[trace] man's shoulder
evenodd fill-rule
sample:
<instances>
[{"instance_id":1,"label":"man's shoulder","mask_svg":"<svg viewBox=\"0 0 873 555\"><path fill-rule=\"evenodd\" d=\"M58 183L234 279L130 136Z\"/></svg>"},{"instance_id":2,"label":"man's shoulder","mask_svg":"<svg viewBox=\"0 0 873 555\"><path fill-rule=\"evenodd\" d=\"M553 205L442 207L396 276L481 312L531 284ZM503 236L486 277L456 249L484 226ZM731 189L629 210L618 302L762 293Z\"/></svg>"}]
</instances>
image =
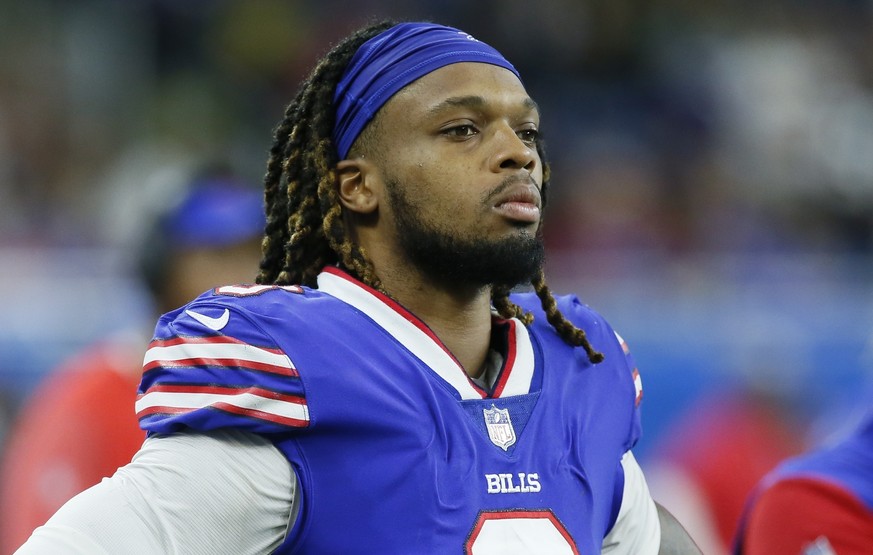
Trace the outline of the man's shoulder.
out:
<instances>
[{"instance_id":1,"label":"man's shoulder","mask_svg":"<svg viewBox=\"0 0 873 555\"><path fill-rule=\"evenodd\" d=\"M583 302L574 294L562 294L553 296L558 309L567 317L573 321L579 320L580 321L602 319L601 315L591 307ZM544 313L541 300L534 292L523 292L519 293L513 293L510 297L513 302L527 311L531 312L535 315Z\"/></svg>"},{"instance_id":2,"label":"man's shoulder","mask_svg":"<svg viewBox=\"0 0 873 555\"><path fill-rule=\"evenodd\" d=\"M216 287L205 292L186 305L183 309L187 309L195 305L203 305L212 304L224 306L228 308L253 312L267 312L278 309L287 309L305 307L309 299L314 295L318 295L318 291L295 285L273 285L237 284Z\"/></svg>"},{"instance_id":3,"label":"man's shoulder","mask_svg":"<svg viewBox=\"0 0 873 555\"><path fill-rule=\"evenodd\" d=\"M143 361L143 374L137 408L142 427L153 433L171 433L183 428L206 430L222 427L236 427L257 433L281 432L310 425L308 401L297 356L328 356L334 344L325 323L335 319L341 302L314 289L292 286L235 285L215 288L160 319ZM318 365L309 364L310 372L319 370Z\"/></svg>"},{"instance_id":4,"label":"man's shoulder","mask_svg":"<svg viewBox=\"0 0 873 555\"><path fill-rule=\"evenodd\" d=\"M592 341L596 340L601 343L607 342L612 343L616 338L615 331L601 314L596 310L582 301L574 294L566 294L562 295L554 295L557 310L575 326L585 331ZM511 294L511 300L527 312L531 313L534 318L532 329L544 329L550 325L540 299L532 292Z\"/></svg>"},{"instance_id":5,"label":"man's shoulder","mask_svg":"<svg viewBox=\"0 0 873 555\"><path fill-rule=\"evenodd\" d=\"M322 314L328 314L339 309L332 304L340 304L336 299L317 290L295 285L225 285L208 290L187 304L161 316L156 333L160 337L162 328L181 325L198 325L207 332L231 333L241 325L255 326L269 333L272 327L280 327L296 320L308 322Z\"/></svg>"}]
</instances>

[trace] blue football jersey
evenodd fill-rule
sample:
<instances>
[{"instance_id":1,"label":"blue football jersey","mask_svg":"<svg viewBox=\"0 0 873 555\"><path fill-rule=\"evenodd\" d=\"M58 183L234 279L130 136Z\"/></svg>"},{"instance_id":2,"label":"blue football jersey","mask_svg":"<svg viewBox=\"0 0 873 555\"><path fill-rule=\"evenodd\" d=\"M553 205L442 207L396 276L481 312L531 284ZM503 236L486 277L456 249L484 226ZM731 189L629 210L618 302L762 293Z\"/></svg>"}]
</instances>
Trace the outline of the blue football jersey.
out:
<instances>
[{"instance_id":1,"label":"blue football jersey","mask_svg":"<svg viewBox=\"0 0 873 555\"><path fill-rule=\"evenodd\" d=\"M514 295L512 300L535 314L533 325L494 317L492 347L503 353L504 363L492 388L479 387L426 324L401 306L334 267L320 274L317 289L292 286L222 286L161 318L146 357L137 408L142 427L152 434L234 427L265 435L283 452L298 477L300 511L278 553L358 553L599 554L602 541L617 517L623 489L622 457L636 442L640 433L639 408L641 390L638 373L624 343L600 316L573 297L559 297L559 307L605 355L605 361L593 366L582 349L570 347L553 331L533 294Z\"/></svg>"}]
</instances>

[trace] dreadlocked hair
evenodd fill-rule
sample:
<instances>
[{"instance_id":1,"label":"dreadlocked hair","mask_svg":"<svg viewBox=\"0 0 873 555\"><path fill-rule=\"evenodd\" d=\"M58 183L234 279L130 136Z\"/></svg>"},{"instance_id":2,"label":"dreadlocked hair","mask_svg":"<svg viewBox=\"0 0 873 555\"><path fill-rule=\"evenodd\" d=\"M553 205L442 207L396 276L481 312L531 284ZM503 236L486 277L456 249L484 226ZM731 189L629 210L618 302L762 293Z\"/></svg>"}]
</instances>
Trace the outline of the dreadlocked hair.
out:
<instances>
[{"instance_id":1,"label":"dreadlocked hair","mask_svg":"<svg viewBox=\"0 0 873 555\"><path fill-rule=\"evenodd\" d=\"M342 209L336 189L336 165L339 160L332 136L335 119L334 91L354 53L369 39L395 25L393 21L383 21L361 29L340 42L325 55L302 84L275 130L264 179L267 220L257 284L317 286L317 276L325 266L338 263L367 285L387 295L365 252L351 240L343 222ZM604 356L592 348L583 330L577 328L558 310L555 299L546 285L544 275L540 272L531 282L549 322L567 344L583 347L592 363L600 363ZM503 318L519 318L526 325L533 323L533 316L510 301L510 287L495 286L492 293L493 306ZM542 194L544 206L549 173L543 148L540 143L537 148L544 166Z\"/></svg>"},{"instance_id":2,"label":"dreadlocked hair","mask_svg":"<svg viewBox=\"0 0 873 555\"><path fill-rule=\"evenodd\" d=\"M558 309L556 300L547 285L542 268L531 281L531 283L549 322L559 335L567 344L583 348L592 364L596 364L604 361L604 355L593 348L589 341L585 332L571 323ZM493 287L492 294L492 303L500 316L504 318L517 318L526 325L530 325L534 318L532 314L524 310L510 300L511 287L503 286ZM547 203L547 194L549 189L550 169L542 141L537 141L537 151L543 167L543 182L541 188L541 197L543 209Z\"/></svg>"},{"instance_id":3,"label":"dreadlocked hair","mask_svg":"<svg viewBox=\"0 0 873 555\"><path fill-rule=\"evenodd\" d=\"M275 130L264 179L267 220L257 283L282 285L297 284L315 287L317 276L326 265L339 263L371 287L382 289L373 267L359 247L351 241L343 224L342 210L335 187L338 157L332 138L335 115L333 100L334 91L352 57L361 45L374 36L393 26L394 22L384 21L359 30L346 38L325 55L302 84L295 97L285 110L284 117Z\"/></svg>"}]
</instances>

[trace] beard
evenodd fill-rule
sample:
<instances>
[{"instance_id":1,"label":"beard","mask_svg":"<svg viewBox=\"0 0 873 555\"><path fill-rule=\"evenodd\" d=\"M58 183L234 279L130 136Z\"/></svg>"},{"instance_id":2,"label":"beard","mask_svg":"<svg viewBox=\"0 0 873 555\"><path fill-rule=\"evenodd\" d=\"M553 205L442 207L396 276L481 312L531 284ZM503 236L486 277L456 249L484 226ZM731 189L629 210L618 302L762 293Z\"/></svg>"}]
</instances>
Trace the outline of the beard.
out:
<instances>
[{"instance_id":1,"label":"beard","mask_svg":"<svg viewBox=\"0 0 873 555\"><path fill-rule=\"evenodd\" d=\"M403 252L411 262L433 281L455 287L466 285L479 288L487 286L499 286L511 288L523 283L529 283L541 271L544 260L544 244L540 233L533 234L521 229L510 236L495 240L488 240L476 235L475 231L464 233L431 223L424 219L421 209L411 201L397 181L391 180L386 183L396 222L396 229Z\"/></svg>"}]
</instances>

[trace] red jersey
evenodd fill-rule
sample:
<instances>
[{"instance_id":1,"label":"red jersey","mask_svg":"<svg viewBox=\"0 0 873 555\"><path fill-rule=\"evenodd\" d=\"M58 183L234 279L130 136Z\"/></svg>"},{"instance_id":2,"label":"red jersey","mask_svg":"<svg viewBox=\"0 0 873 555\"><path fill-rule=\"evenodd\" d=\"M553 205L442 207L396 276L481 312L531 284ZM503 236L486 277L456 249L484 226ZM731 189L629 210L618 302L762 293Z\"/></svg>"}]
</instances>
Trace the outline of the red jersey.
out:
<instances>
[{"instance_id":1,"label":"red jersey","mask_svg":"<svg viewBox=\"0 0 873 555\"><path fill-rule=\"evenodd\" d=\"M0 477L0 552L11 553L27 539L35 528L43 524L70 498L114 473L117 468L127 463L142 444L145 434L139 427L134 410L141 365L142 347L128 344L109 344L103 343L90 348L63 364L45 379L21 410L10 432Z\"/></svg>"}]
</instances>

